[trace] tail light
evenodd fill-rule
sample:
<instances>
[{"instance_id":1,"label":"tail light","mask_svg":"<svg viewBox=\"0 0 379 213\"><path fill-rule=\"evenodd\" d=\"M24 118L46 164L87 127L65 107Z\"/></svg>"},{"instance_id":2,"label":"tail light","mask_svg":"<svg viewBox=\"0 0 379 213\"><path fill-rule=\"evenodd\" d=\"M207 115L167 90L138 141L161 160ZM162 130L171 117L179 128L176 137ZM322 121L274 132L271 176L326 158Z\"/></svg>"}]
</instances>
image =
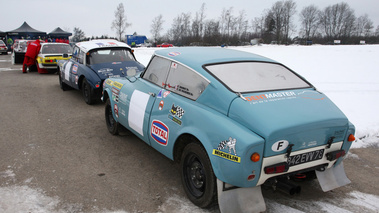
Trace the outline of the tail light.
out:
<instances>
[{"instance_id":1,"label":"tail light","mask_svg":"<svg viewBox=\"0 0 379 213\"><path fill-rule=\"evenodd\" d=\"M344 156L345 156L346 153L345 150L336 150L338 151L334 151L326 154L327 160L332 161Z\"/></svg>"},{"instance_id":2,"label":"tail light","mask_svg":"<svg viewBox=\"0 0 379 213\"><path fill-rule=\"evenodd\" d=\"M277 164L269 166L268 166L264 168L265 174L275 174L280 173L287 172L289 168L288 164L285 162Z\"/></svg>"}]
</instances>

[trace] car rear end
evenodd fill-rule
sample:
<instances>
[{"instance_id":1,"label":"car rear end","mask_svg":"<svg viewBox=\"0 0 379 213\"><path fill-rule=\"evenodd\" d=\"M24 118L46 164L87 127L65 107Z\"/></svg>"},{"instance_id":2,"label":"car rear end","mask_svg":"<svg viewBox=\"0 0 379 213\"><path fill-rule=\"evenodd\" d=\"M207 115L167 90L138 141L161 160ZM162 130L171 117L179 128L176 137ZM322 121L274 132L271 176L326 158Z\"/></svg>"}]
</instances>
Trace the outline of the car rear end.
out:
<instances>
[{"instance_id":1,"label":"car rear end","mask_svg":"<svg viewBox=\"0 0 379 213\"><path fill-rule=\"evenodd\" d=\"M8 50L8 49L5 43L1 40L0 41L0 53L3 54L7 54Z\"/></svg>"}]
</instances>

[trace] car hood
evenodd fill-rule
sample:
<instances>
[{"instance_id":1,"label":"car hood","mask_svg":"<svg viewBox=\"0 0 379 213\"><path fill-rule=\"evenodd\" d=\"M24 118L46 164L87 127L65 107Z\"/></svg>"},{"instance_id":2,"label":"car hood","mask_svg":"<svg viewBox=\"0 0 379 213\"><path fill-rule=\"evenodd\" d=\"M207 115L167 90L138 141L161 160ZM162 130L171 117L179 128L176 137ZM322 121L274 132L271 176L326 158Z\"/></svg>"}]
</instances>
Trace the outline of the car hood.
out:
<instances>
[{"instance_id":1,"label":"car hood","mask_svg":"<svg viewBox=\"0 0 379 213\"><path fill-rule=\"evenodd\" d=\"M284 141L288 144L293 144L292 150L294 151L326 144L331 137L334 137L334 142L342 141L349 127L349 121L334 103L323 94L313 89L306 89L302 90L288 90L284 91L243 94L244 98L236 98L231 104L229 113L229 117L237 121L265 139L265 148L264 157L286 153L285 149L279 149L277 142Z\"/></svg>"},{"instance_id":2,"label":"car hood","mask_svg":"<svg viewBox=\"0 0 379 213\"><path fill-rule=\"evenodd\" d=\"M92 70L98 74L101 79L105 79L109 77L122 77L126 76L128 70L130 69L134 69L138 72L136 73L143 71L145 67L141 64L135 61L128 61L124 62L120 62L104 63L91 65L89 66Z\"/></svg>"}]
</instances>

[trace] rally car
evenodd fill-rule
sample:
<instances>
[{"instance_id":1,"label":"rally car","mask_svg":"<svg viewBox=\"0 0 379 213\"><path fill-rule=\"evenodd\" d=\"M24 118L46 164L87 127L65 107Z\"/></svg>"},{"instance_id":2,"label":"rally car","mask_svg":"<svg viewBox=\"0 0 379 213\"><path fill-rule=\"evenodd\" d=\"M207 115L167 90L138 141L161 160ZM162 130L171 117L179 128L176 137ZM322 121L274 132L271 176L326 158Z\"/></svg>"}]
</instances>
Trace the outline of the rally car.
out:
<instances>
[{"instance_id":1,"label":"rally car","mask_svg":"<svg viewBox=\"0 0 379 213\"><path fill-rule=\"evenodd\" d=\"M308 81L282 64L270 59L250 53L220 48L201 48L191 47L159 50L155 52L146 70L140 75L106 79L104 83L103 100L106 104L105 109L105 118L108 130L111 134L117 134L121 125L129 130L145 142L169 158L179 162L182 182L188 198L195 204L201 207L208 207L217 201L222 212L258 212L266 209L260 186L265 185L293 194L300 192L300 187L289 180L290 177L298 178L317 177L323 190L327 191L349 183L341 162L354 140L355 127L328 97L314 88Z\"/></svg>"},{"instance_id":2,"label":"rally car","mask_svg":"<svg viewBox=\"0 0 379 213\"><path fill-rule=\"evenodd\" d=\"M8 49L5 43L1 40L0 41L0 53L3 54L7 54L8 50Z\"/></svg>"},{"instance_id":3,"label":"rally car","mask_svg":"<svg viewBox=\"0 0 379 213\"><path fill-rule=\"evenodd\" d=\"M69 44L61 43L42 43L41 46L39 53L36 60L37 69L39 73L57 72L57 61L60 60L68 60L72 55L72 49L70 45Z\"/></svg>"},{"instance_id":4,"label":"rally car","mask_svg":"<svg viewBox=\"0 0 379 213\"><path fill-rule=\"evenodd\" d=\"M25 55L27 48L27 46L32 42L36 40L28 40L20 39L16 39L13 45L13 47L11 57L12 64L22 64L24 60Z\"/></svg>"},{"instance_id":5,"label":"rally car","mask_svg":"<svg viewBox=\"0 0 379 213\"><path fill-rule=\"evenodd\" d=\"M108 40L93 40L84 42L76 43L73 49L73 54L71 60L61 60L58 62L59 70L59 81L61 89L65 91L70 88L81 90L86 103L90 105L100 100L103 82L107 78L113 76L121 77L126 75L129 69L140 72L146 68L137 61L131 48L125 43L110 39Z\"/></svg>"}]
</instances>

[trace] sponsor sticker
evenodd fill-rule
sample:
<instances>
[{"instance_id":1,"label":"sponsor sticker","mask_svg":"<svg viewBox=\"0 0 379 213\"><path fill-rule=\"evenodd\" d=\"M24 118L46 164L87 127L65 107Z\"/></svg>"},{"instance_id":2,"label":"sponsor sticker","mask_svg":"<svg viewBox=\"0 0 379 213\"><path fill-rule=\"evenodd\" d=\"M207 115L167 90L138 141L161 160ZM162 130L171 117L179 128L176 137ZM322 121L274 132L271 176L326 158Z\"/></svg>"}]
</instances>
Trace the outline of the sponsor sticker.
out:
<instances>
[{"instance_id":1,"label":"sponsor sticker","mask_svg":"<svg viewBox=\"0 0 379 213\"><path fill-rule=\"evenodd\" d=\"M275 142L272 146L271 148L273 150L271 151L278 152L282 151L288 147L289 143L287 140L282 140Z\"/></svg>"},{"instance_id":2,"label":"sponsor sticker","mask_svg":"<svg viewBox=\"0 0 379 213\"><path fill-rule=\"evenodd\" d=\"M181 54L180 52L172 52L168 53L169 56L173 56L173 57L177 56Z\"/></svg>"},{"instance_id":3,"label":"sponsor sticker","mask_svg":"<svg viewBox=\"0 0 379 213\"><path fill-rule=\"evenodd\" d=\"M113 84L113 86L119 89L121 89L123 85L123 84L116 81L114 81Z\"/></svg>"},{"instance_id":4,"label":"sponsor sticker","mask_svg":"<svg viewBox=\"0 0 379 213\"><path fill-rule=\"evenodd\" d=\"M74 64L72 69L72 73L75 74L77 74L78 65L76 64Z\"/></svg>"},{"instance_id":5,"label":"sponsor sticker","mask_svg":"<svg viewBox=\"0 0 379 213\"><path fill-rule=\"evenodd\" d=\"M238 163L242 162L241 161L241 157L237 156L236 148L236 144L237 140L232 138L230 136L228 140L221 141L216 149L213 150L212 154L225 159L228 160ZM226 150L229 152L227 153L224 151L221 150Z\"/></svg>"},{"instance_id":6,"label":"sponsor sticker","mask_svg":"<svg viewBox=\"0 0 379 213\"><path fill-rule=\"evenodd\" d=\"M169 128L162 122L158 120L154 120L151 125L151 136L155 141L164 146L167 146L169 134Z\"/></svg>"},{"instance_id":7,"label":"sponsor sticker","mask_svg":"<svg viewBox=\"0 0 379 213\"><path fill-rule=\"evenodd\" d=\"M164 106L164 102L162 99L159 104L159 108L158 106L159 110L162 110Z\"/></svg>"},{"instance_id":8,"label":"sponsor sticker","mask_svg":"<svg viewBox=\"0 0 379 213\"><path fill-rule=\"evenodd\" d=\"M118 118L118 107L116 103L114 106L114 112L116 117Z\"/></svg>"}]
</instances>

